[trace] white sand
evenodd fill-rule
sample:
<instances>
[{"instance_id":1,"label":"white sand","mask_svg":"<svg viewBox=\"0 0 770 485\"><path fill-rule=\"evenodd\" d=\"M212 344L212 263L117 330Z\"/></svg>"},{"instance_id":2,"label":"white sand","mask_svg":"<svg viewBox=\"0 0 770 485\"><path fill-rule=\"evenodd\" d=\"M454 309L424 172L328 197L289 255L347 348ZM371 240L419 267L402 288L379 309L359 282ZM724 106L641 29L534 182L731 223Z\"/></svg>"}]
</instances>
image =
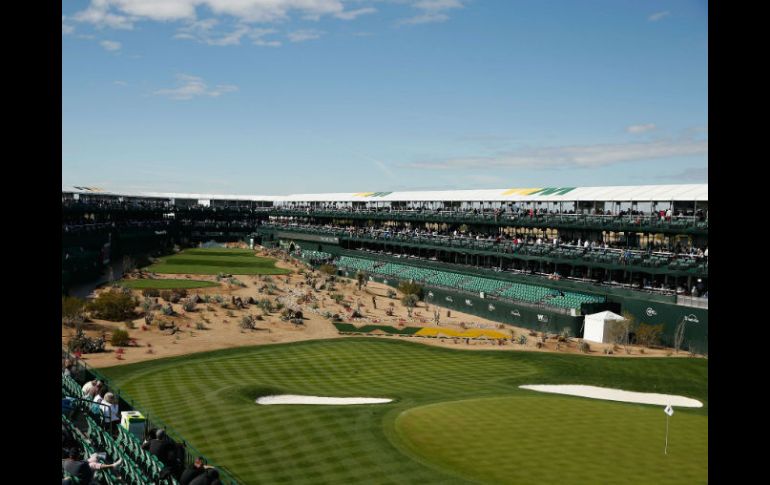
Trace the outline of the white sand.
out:
<instances>
[{"instance_id":1,"label":"white sand","mask_svg":"<svg viewBox=\"0 0 770 485\"><path fill-rule=\"evenodd\" d=\"M388 403L393 399L379 398L356 397L350 398L328 397L296 395L274 395L272 396L264 396L257 399L255 403L264 405L285 404L300 404L323 405L344 405L367 404L373 404Z\"/></svg>"},{"instance_id":2,"label":"white sand","mask_svg":"<svg viewBox=\"0 0 770 485\"><path fill-rule=\"evenodd\" d=\"M700 401L682 396L654 393L647 393L627 391L618 389L606 388L584 385L521 385L520 388L542 392L560 394L615 401L645 404L661 405L664 406L669 405L680 407L699 408L703 406Z\"/></svg>"}]
</instances>

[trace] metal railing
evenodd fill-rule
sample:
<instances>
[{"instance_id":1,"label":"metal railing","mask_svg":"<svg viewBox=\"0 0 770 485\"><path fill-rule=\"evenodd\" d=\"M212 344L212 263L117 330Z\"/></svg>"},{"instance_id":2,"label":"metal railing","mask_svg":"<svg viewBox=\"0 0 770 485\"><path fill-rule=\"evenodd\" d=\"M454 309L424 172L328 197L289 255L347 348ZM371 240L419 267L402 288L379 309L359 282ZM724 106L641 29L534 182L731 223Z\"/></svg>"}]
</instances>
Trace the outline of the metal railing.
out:
<instances>
[{"instance_id":1,"label":"metal railing","mask_svg":"<svg viewBox=\"0 0 770 485\"><path fill-rule=\"evenodd\" d=\"M134 410L139 412L145 417L145 435L149 429L155 428L164 430L167 436L182 444L185 449L185 464L190 466L198 456L203 458L205 463L215 467L219 472L219 480L226 485L242 485L246 483L225 466L218 464L209 459L195 447L188 443L180 433L156 416L141 408L128 394L112 384L108 378L71 354L66 350L62 348L62 356L73 361L78 368L76 372L87 380L94 379L101 380L107 388L111 390L121 404L121 410Z\"/></svg>"}]
</instances>

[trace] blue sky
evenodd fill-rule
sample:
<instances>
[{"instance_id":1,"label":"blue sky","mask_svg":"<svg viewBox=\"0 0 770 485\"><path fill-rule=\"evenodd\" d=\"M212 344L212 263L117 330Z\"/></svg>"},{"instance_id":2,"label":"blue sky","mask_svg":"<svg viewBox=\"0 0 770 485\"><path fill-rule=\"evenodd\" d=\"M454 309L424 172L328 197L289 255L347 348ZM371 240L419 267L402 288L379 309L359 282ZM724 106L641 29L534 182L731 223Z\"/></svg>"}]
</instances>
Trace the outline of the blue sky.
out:
<instances>
[{"instance_id":1,"label":"blue sky","mask_svg":"<svg viewBox=\"0 0 770 485\"><path fill-rule=\"evenodd\" d=\"M707 182L708 156L707 1L560 0L63 0L62 5L62 186L87 185L108 189L253 194L683 183Z\"/></svg>"}]
</instances>

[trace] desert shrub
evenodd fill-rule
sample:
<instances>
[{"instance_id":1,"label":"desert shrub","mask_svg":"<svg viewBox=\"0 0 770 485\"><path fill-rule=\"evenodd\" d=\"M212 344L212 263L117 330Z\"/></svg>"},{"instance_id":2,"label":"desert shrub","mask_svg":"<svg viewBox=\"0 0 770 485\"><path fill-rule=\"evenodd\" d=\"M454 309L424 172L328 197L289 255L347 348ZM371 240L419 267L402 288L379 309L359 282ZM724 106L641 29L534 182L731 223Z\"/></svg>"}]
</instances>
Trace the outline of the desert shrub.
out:
<instances>
[{"instance_id":1,"label":"desert shrub","mask_svg":"<svg viewBox=\"0 0 770 485\"><path fill-rule=\"evenodd\" d=\"M188 295L188 293L187 289L182 288L180 289L175 290L175 293L179 295L180 298L186 298Z\"/></svg>"},{"instance_id":2,"label":"desert shrub","mask_svg":"<svg viewBox=\"0 0 770 485\"><path fill-rule=\"evenodd\" d=\"M127 329L135 329L135 325L133 321L131 320L126 320L124 323Z\"/></svg>"},{"instance_id":3,"label":"desert shrub","mask_svg":"<svg viewBox=\"0 0 770 485\"><path fill-rule=\"evenodd\" d=\"M336 302L337 304L341 304L344 298L345 297L341 294L337 293L331 295L332 300Z\"/></svg>"},{"instance_id":4,"label":"desert shrub","mask_svg":"<svg viewBox=\"0 0 770 485\"><path fill-rule=\"evenodd\" d=\"M78 330L76 335L68 342L68 351L73 352L90 353L103 352L105 343L104 337L97 339L86 336L82 330Z\"/></svg>"},{"instance_id":5,"label":"desert shrub","mask_svg":"<svg viewBox=\"0 0 770 485\"><path fill-rule=\"evenodd\" d=\"M196 329L199 330L206 330L207 328L204 324L203 322L196 322Z\"/></svg>"},{"instance_id":6,"label":"desert shrub","mask_svg":"<svg viewBox=\"0 0 770 485\"><path fill-rule=\"evenodd\" d=\"M579 350L584 353L589 353L590 351L590 346L587 342L583 341L579 343Z\"/></svg>"},{"instance_id":7,"label":"desert shrub","mask_svg":"<svg viewBox=\"0 0 770 485\"><path fill-rule=\"evenodd\" d=\"M150 326L152 323L155 317L155 314L151 312L149 312L145 314L144 319L147 326Z\"/></svg>"},{"instance_id":8,"label":"desert shrub","mask_svg":"<svg viewBox=\"0 0 770 485\"><path fill-rule=\"evenodd\" d=\"M168 300L170 303L178 303L180 302L182 297L181 296L179 293L173 292L172 292Z\"/></svg>"},{"instance_id":9,"label":"desert shrub","mask_svg":"<svg viewBox=\"0 0 770 485\"><path fill-rule=\"evenodd\" d=\"M172 293L170 290L163 290L159 292L160 298L161 298L166 301L170 301L170 300Z\"/></svg>"},{"instance_id":10,"label":"desert shrub","mask_svg":"<svg viewBox=\"0 0 770 485\"><path fill-rule=\"evenodd\" d=\"M253 329L254 327L254 319L249 315L247 315L242 317L240 323L240 327L244 329Z\"/></svg>"},{"instance_id":11,"label":"desert shrub","mask_svg":"<svg viewBox=\"0 0 770 485\"><path fill-rule=\"evenodd\" d=\"M86 303L84 300L74 297L68 297L62 296L62 323L69 326L76 326L85 320L85 315Z\"/></svg>"},{"instance_id":12,"label":"desert shrub","mask_svg":"<svg viewBox=\"0 0 770 485\"><path fill-rule=\"evenodd\" d=\"M215 295L213 298L215 302L220 304L224 302L224 299L222 295Z\"/></svg>"},{"instance_id":13,"label":"desert shrub","mask_svg":"<svg viewBox=\"0 0 770 485\"><path fill-rule=\"evenodd\" d=\"M523 335L520 335L518 339L518 343L521 345L526 345L526 344L528 340L527 336L522 334Z\"/></svg>"},{"instance_id":14,"label":"desert shrub","mask_svg":"<svg viewBox=\"0 0 770 485\"><path fill-rule=\"evenodd\" d=\"M167 305L162 307L161 310L162 313L167 316L173 316L175 313L171 304L167 304Z\"/></svg>"},{"instance_id":15,"label":"desert shrub","mask_svg":"<svg viewBox=\"0 0 770 485\"><path fill-rule=\"evenodd\" d=\"M125 330L117 329L113 331L110 342L113 346L120 347L128 346L130 341L129 333Z\"/></svg>"},{"instance_id":16,"label":"desert shrub","mask_svg":"<svg viewBox=\"0 0 770 485\"><path fill-rule=\"evenodd\" d=\"M231 318L235 317L235 315L232 310L228 310L226 313L226 316Z\"/></svg>"},{"instance_id":17,"label":"desert shrub","mask_svg":"<svg viewBox=\"0 0 770 485\"><path fill-rule=\"evenodd\" d=\"M405 295L415 295L418 300L422 300L423 296L423 288L418 284L414 282L408 282L404 281L399 284L398 289Z\"/></svg>"},{"instance_id":18,"label":"desert shrub","mask_svg":"<svg viewBox=\"0 0 770 485\"><path fill-rule=\"evenodd\" d=\"M275 306L276 310L282 310L284 307L284 303L280 302L276 302Z\"/></svg>"},{"instance_id":19,"label":"desert shrub","mask_svg":"<svg viewBox=\"0 0 770 485\"><path fill-rule=\"evenodd\" d=\"M387 291L387 297L392 299L396 298L397 294L397 293L395 290L389 289Z\"/></svg>"},{"instance_id":20,"label":"desert shrub","mask_svg":"<svg viewBox=\"0 0 770 485\"><path fill-rule=\"evenodd\" d=\"M663 331L663 324L655 325L650 325L642 323L639 326L636 332L636 340L639 345L651 347L660 345Z\"/></svg>"},{"instance_id":21,"label":"desert shrub","mask_svg":"<svg viewBox=\"0 0 770 485\"><path fill-rule=\"evenodd\" d=\"M134 308L137 303L132 295L113 290L101 293L98 297L89 303L87 307L97 318L113 321L121 321L132 317L134 313Z\"/></svg>"},{"instance_id":22,"label":"desert shrub","mask_svg":"<svg viewBox=\"0 0 770 485\"><path fill-rule=\"evenodd\" d=\"M142 290L141 294L145 297L155 298L160 296L160 292L158 289L154 288L146 288Z\"/></svg>"},{"instance_id":23,"label":"desert shrub","mask_svg":"<svg viewBox=\"0 0 770 485\"><path fill-rule=\"evenodd\" d=\"M569 339L571 335L571 328L569 327L564 327L560 333L559 336L558 340L561 341L565 341Z\"/></svg>"},{"instance_id":24,"label":"desert shrub","mask_svg":"<svg viewBox=\"0 0 770 485\"><path fill-rule=\"evenodd\" d=\"M319 271L320 271L325 274L330 275L334 275L337 273L337 269L334 265L328 264L324 264L319 267Z\"/></svg>"},{"instance_id":25,"label":"desert shrub","mask_svg":"<svg viewBox=\"0 0 770 485\"><path fill-rule=\"evenodd\" d=\"M195 302L189 299L182 303L182 307L185 312L192 312L196 310L196 306Z\"/></svg>"},{"instance_id":26,"label":"desert shrub","mask_svg":"<svg viewBox=\"0 0 770 485\"><path fill-rule=\"evenodd\" d=\"M260 300L258 306L262 309L265 314L269 314L273 309L273 305L271 301L267 298L265 298Z\"/></svg>"}]
</instances>

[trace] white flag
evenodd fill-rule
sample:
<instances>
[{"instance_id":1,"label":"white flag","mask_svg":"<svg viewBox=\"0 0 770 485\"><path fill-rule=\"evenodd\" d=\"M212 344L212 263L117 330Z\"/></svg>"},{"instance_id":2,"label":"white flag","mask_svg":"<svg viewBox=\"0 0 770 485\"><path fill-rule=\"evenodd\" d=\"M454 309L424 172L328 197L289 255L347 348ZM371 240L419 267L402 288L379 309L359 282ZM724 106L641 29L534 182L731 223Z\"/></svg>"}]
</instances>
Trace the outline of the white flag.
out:
<instances>
[{"instance_id":1,"label":"white flag","mask_svg":"<svg viewBox=\"0 0 770 485\"><path fill-rule=\"evenodd\" d=\"M672 416L674 413L674 411L671 405L669 403L664 410L664 411L668 416Z\"/></svg>"}]
</instances>

